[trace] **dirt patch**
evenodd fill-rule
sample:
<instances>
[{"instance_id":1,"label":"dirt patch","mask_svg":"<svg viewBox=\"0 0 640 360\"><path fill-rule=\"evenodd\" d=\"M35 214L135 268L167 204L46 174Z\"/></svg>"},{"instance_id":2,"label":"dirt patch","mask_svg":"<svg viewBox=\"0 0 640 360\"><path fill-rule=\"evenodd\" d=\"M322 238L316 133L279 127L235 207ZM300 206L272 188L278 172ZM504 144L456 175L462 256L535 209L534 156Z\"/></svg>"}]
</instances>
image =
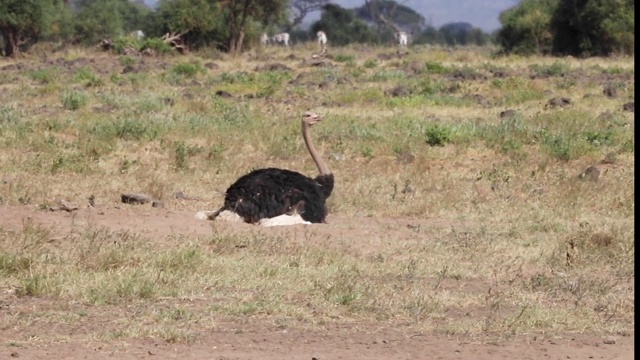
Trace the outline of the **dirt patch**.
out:
<instances>
[{"instance_id":1,"label":"dirt patch","mask_svg":"<svg viewBox=\"0 0 640 360\"><path fill-rule=\"evenodd\" d=\"M503 335L452 336L438 332L424 333L409 324L390 322L342 321L308 324L272 318L263 315L231 317L213 314L211 319L199 319L189 324L190 340L176 342L166 341L152 335L141 337L116 336L112 339L94 338L89 334L106 329L118 330L117 319L126 318L140 306L163 307L181 303L186 307L205 307L210 305L198 299L163 299L152 305L136 305L124 306L74 304L63 300L32 297L19 298L7 291L0 295L0 312L5 319L32 314L41 318L33 322L26 316L19 327L3 327L0 333L0 358L117 359L149 358L164 359L319 359L542 359L629 359L633 358L634 336L604 337L598 334L562 334L551 337L539 335L525 335L505 340ZM194 211L179 211L148 207L127 205L116 207L88 207L69 212L55 212L40 210L27 206L0 207L3 228L19 230L29 222L51 230L51 242L70 231L98 227L134 232L154 240L160 246L170 246L169 238L207 237L219 231L246 233L262 233L320 243L324 246L334 246L361 256L372 254L390 243L373 239L377 233L388 232L390 239L400 243L409 239L418 231L455 226L456 221L442 219L382 218L367 217L353 218L329 216L327 225L319 225L264 228L242 224L216 223L194 219ZM73 319L70 314L81 314Z\"/></svg>"}]
</instances>

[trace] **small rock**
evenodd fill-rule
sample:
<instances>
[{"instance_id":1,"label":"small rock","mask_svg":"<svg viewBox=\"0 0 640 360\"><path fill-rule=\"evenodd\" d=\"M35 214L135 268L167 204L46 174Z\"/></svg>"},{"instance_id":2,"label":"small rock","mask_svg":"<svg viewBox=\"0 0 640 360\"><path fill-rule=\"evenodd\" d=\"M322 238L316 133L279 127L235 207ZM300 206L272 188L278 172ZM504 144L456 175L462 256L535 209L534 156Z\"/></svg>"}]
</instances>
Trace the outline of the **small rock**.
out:
<instances>
[{"instance_id":1,"label":"small rock","mask_svg":"<svg viewBox=\"0 0 640 360\"><path fill-rule=\"evenodd\" d=\"M508 109L508 110L501 111L499 114L500 118L510 118L515 116L516 115L516 111L512 109Z\"/></svg>"},{"instance_id":2,"label":"small rock","mask_svg":"<svg viewBox=\"0 0 640 360\"><path fill-rule=\"evenodd\" d=\"M602 121L613 121L615 118L614 114L610 111L605 111L598 115L597 120Z\"/></svg>"},{"instance_id":3,"label":"small rock","mask_svg":"<svg viewBox=\"0 0 640 360\"><path fill-rule=\"evenodd\" d=\"M564 107L569 105L572 103L571 99L564 97L556 97L551 99L547 102L547 106L550 107Z\"/></svg>"},{"instance_id":4,"label":"small rock","mask_svg":"<svg viewBox=\"0 0 640 360\"><path fill-rule=\"evenodd\" d=\"M60 211L60 210L64 211L71 212L78 209L78 206L75 205L67 202L64 200L60 199L58 200L57 200L55 205L53 205L48 209L51 211Z\"/></svg>"},{"instance_id":5,"label":"small rock","mask_svg":"<svg viewBox=\"0 0 640 360\"><path fill-rule=\"evenodd\" d=\"M151 201L152 201L152 199L149 195L143 194L121 194L121 200L123 203L130 204L145 204Z\"/></svg>"},{"instance_id":6,"label":"small rock","mask_svg":"<svg viewBox=\"0 0 640 360\"><path fill-rule=\"evenodd\" d=\"M538 188L535 188L531 191L533 194L540 195L544 194L546 192L545 188L541 187L536 187Z\"/></svg>"},{"instance_id":7,"label":"small rock","mask_svg":"<svg viewBox=\"0 0 640 360\"><path fill-rule=\"evenodd\" d=\"M424 62L417 61L413 61L408 64L407 69L408 72L414 74L419 74L423 73L426 67Z\"/></svg>"},{"instance_id":8,"label":"small rock","mask_svg":"<svg viewBox=\"0 0 640 360\"><path fill-rule=\"evenodd\" d=\"M292 69L285 65L280 63L271 63L273 64L269 64L262 66L258 67L254 70L263 72L272 71L280 71L285 72L292 71Z\"/></svg>"},{"instance_id":9,"label":"small rock","mask_svg":"<svg viewBox=\"0 0 640 360\"><path fill-rule=\"evenodd\" d=\"M152 203L152 207L157 208L164 208L164 202L159 200L153 200Z\"/></svg>"},{"instance_id":10,"label":"small rock","mask_svg":"<svg viewBox=\"0 0 640 360\"><path fill-rule=\"evenodd\" d=\"M167 97L163 98L164 105L165 104L171 106L173 106L175 104L175 100L173 98L169 97Z\"/></svg>"},{"instance_id":11,"label":"small rock","mask_svg":"<svg viewBox=\"0 0 640 360\"><path fill-rule=\"evenodd\" d=\"M134 72L132 73L136 73L139 71L136 68L130 65L128 65L123 68L122 73L124 74Z\"/></svg>"},{"instance_id":12,"label":"small rock","mask_svg":"<svg viewBox=\"0 0 640 360\"><path fill-rule=\"evenodd\" d=\"M496 71L492 71L494 78L505 78L509 75L504 71L502 70L494 70Z\"/></svg>"},{"instance_id":13,"label":"small rock","mask_svg":"<svg viewBox=\"0 0 640 360\"><path fill-rule=\"evenodd\" d=\"M603 94L610 98L616 98L618 95L617 88L616 88L612 85L606 85L603 90Z\"/></svg>"},{"instance_id":14,"label":"small rock","mask_svg":"<svg viewBox=\"0 0 640 360\"><path fill-rule=\"evenodd\" d=\"M4 184L11 184L15 181L15 177L11 175L5 175L4 177L3 175L2 182Z\"/></svg>"},{"instance_id":15,"label":"small rock","mask_svg":"<svg viewBox=\"0 0 640 360\"><path fill-rule=\"evenodd\" d=\"M393 97L401 97L410 96L412 92L408 87L400 85L390 90L385 91L385 95Z\"/></svg>"},{"instance_id":16,"label":"small rock","mask_svg":"<svg viewBox=\"0 0 640 360\"><path fill-rule=\"evenodd\" d=\"M585 179L593 182L597 182L599 178L600 174L600 170L595 166L590 166L582 173L577 177L580 179Z\"/></svg>"},{"instance_id":17,"label":"small rock","mask_svg":"<svg viewBox=\"0 0 640 360\"><path fill-rule=\"evenodd\" d=\"M603 164L615 164L617 161L617 155L615 152L611 152L607 154L606 154L605 158L600 162Z\"/></svg>"},{"instance_id":18,"label":"small rock","mask_svg":"<svg viewBox=\"0 0 640 360\"><path fill-rule=\"evenodd\" d=\"M474 94L472 97L477 103L485 108L491 107L490 106L490 104L488 100L483 96L479 94Z\"/></svg>"},{"instance_id":19,"label":"small rock","mask_svg":"<svg viewBox=\"0 0 640 360\"><path fill-rule=\"evenodd\" d=\"M412 194L415 193L415 187L410 184L407 184L401 192L406 195Z\"/></svg>"},{"instance_id":20,"label":"small rock","mask_svg":"<svg viewBox=\"0 0 640 360\"><path fill-rule=\"evenodd\" d=\"M394 58L396 56L393 54L380 54L376 57L380 60L390 60Z\"/></svg>"},{"instance_id":21,"label":"small rock","mask_svg":"<svg viewBox=\"0 0 640 360\"><path fill-rule=\"evenodd\" d=\"M634 102L628 102L623 105L623 110L626 111L630 112L634 112Z\"/></svg>"},{"instance_id":22,"label":"small rock","mask_svg":"<svg viewBox=\"0 0 640 360\"><path fill-rule=\"evenodd\" d=\"M219 90L215 92L215 95L220 97L227 98L233 98L233 95L226 91L222 90Z\"/></svg>"},{"instance_id":23,"label":"small rock","mask_svg":"<svg viewBox=\"0 0 640 360\"><path fill-rule=\"evenodd\" d=\"M616 338L612 336L608 336L603 339L603 343L606 344L611 345L616 343Z\"/></svg>"}]
</instances>

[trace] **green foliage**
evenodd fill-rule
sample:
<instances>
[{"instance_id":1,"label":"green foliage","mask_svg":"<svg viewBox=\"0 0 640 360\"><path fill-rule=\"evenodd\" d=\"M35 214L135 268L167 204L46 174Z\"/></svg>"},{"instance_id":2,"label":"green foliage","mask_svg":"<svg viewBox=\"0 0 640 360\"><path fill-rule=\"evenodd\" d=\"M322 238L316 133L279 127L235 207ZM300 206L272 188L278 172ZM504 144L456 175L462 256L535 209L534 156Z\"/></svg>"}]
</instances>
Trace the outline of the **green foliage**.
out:
<instances>
[{"instance_id":1,"label":"green foliage","mask_svg":"<svg viewBox=\"0 0 640 360\"><path fill-rule=\"evenodd\" d=\"M138 29L139 24L143 23L145 17L150 14L151 10L139 4L126 0L96 0L94 1L85 1L81 2L79 11L76 15L74 23L75 27L76 40L82 43L89 44L94 44L104 38L114 38Z\"/></svg>"},{"instance_id":2,"label":"green foliage","mask_svg":"<svg viewBox=\"0 0 640 360\"><path fill-rule=\"evenodd\" d=\"M354 55L350 54L339 53L334 56L334 60L337 62L349 63L353 63L355 60L355 59Z\"/></svg>"},{"instance_id":3,"label":"green foliage","mask_svg":"<svg viewBox=\"0 0 640 360\"><path fill-rule=\"evenodd\" d=\"M489 41L489 36L480 29L478 28L474 28L471 24L462 22L444 24L439 30L446 45L467 45L471 44L480 45L485 45Z\"/></svg>"},{"instance_id":4,"label":"green foliage","mask_svg":"<svg viewBox=\"0 0 640 360\"><path fill-rule=\"evenodd\" d=\"M27 76L36 81L42 84L49 84L55 82L59 80L59 74L57 68L44 68L46 69L35 70L27 72Z\"/></svg>"},{"instance_id":5,"label":"green foliage","mask_svg":"<svg viewBox=\"0 0 640 360\"><path fill-rule=\"evenodd\" d=\"M219 2L210 0L177 0L173 1L161 0L155 12L149 17L147 27L143 29L150 36L160 37L168 32L179 33L186 33L183 38L186 43L195 47L204 45L208 43L215 42L226 44L228 35L228 29L224 29L223 24L224 19Z\"/></svg>"},{"instance_id":6,"label":"green foliage","mask_svg":"<svg viewBox=\"0 0 640 360\"><path fill-rule=\"evenodd\" d=\"M96 87L104 85L104 81L101 79L88 68L83 67L83 68L78 69L74 77L75 81L84 83L85 86L90 87Z\"/></svg>"},{"instance_id":7,"label":"green foliage","mask_svg":"<svg viewBox=\"0 0 640 360\"><path fill-rule=\"evenodd\" d=\"M544 132L543 135L543 141L542 143L549 153L556 158L563 161L568 161L579 157L577 149L577 143L576 139L571 137L571 136L559 134L554 135Z\"/></svg>"},{"instance_id":8,"label":"green foliage","mask_svg":"<svg viewBox=\"0 0 640 360\"><path fill-rule=\"evenodd\" d=\"M159 54L165 54L169 53L174 50L169 44L165 42L160 38L153 38L147 37L139 41L139 50L141 51L147 49L147 48L152 49Z\"/></svg>"},{"instance_id":9,"label":"green foliage","mask_svg":"<svg viewBox=\"0 0 640 360\"><path fill-rule=\"evenodd\" d=\"M157 138L161 131L160 127L154 124L146 123L128 118L123 119L119 119L106 122L102 122L93 126L90 130L91 133L104 141L112 141L113 139L132 140L140 140L144 139L149 140L153 140Z\"/></svg>"},{"instance_id":10,"label":"green foliage","mask_svg":"<svg viewBox=\"0 0 640 360\"><path fill-rule=\"evenodd\" d=\"M428 96L436 94L442 91L443 87L443 83L433 81L428 78L422 79L419 85L419 93L422 95Z\"/></svg>"},{"instance_id":11,"label":"green foliage","mask_svg":"<svg viewBox=\"0 0 640 360\"><path fill-rule=\"evenodd\" d=\"M625 54L632 54L634 50L634 0L586 0L582 1L570 0L560 0L553 17L552 26L554 35L553 52L559 54L581 55L582 54L594 56L608 55L614 52Z\"/></svg>"},{"instance_id":12,"label":"green foliage","mask_svg":"<svg viewBox=\"0 0 640 360\"><path fill-rule=\"evenodd\" d=\"M502 12L499 17L502 27L497 34L497 40L506 52L513 52L521 54L549 53L551 50L553 35L550 27L553 14L559 0L523 0L515 6Z\"/></svg>"},{"instance_id":13,"label":"green foliage","mask_svg":"<svg viewBox=\"0 0 640 360\"><path fill-rule=\"evenodd\" d=\"M195 63L178 63L173 66L171 70L175 74L190 78L195 77L199 73L205 73L205 69L199 64Z\"/></svg>"},{"instance_id":14,"label":"green foliage","mask_svg":"<svg viewBox=\"0 0 640 360\"><path fill-rule=\"evenodd\" d=\"M87 96L84 92L76 90L67 90L61 95L61 99L62 103L64 109L69 110L73 110L71 111L77 110L85 106L88 100Z\"/></svg>"},{"instance_id":15,"label":"green foliage","mask_svg":"<svg viewBox=\"0 0 640 360\"><path fill-rule=\"evenodd\" d=\"M536 74L542 76L567 76L570 70L570 66L566 63L561 61L556 61L551 65L545 65L533 64L528 67Z\"/></svg>"},{"instance_id":16,"label":"green foliage","mask_svg":"<svg viewBox=\"0 0 640 360\"><path fill-rule=\"evenodd\" d=\"M68 15L61 0L4 0L0 2L0 36L3 40L5 56L12 56L19 51L18 39L23 39L27 41L24 45L29 45L33 43L37 37L58 32L63 33L60 20L64 17Z\"/></svg>"},{"instance_id":17,"label":"green foliage","mask_svg":"<svg viewBox=\"0 0 640 360\"><path fill-rule=\"evenodd\" d=\"M366 68L374 68L378 66L378 63L376 59L367 59L363 65Z\"/></svg>"},{"instance_id":18,"label":"green foliage","mask_svg":"<svg viewBox=\"0 0 640 360\"><path fill-rule=\"evenodd\" d=\"M440 74L446 74L451 72L451 69L448 68L439 62L431 61L426 61L425 65L427 72L431 73Z\"/></svg>"},{"instance_id":19,"label":"green foliage","mask_svg":"<svg viewBox=\"0 0 640 360\"><path fill-rule=\"evenodd\" d=\"M425 130L426 143L432 146L443 146L448 143L452 142L452 130L450 127L437 124L429 125Z\"/></svg>"},{"instance_id":20,"label":"green foliage","mask_svg":"<svg viewBox=\"0 0 640 360\"><path fill-rule=\"evenodd\" d=\"M376 37L373 32L366 23L355 17L354 10L345 9L338 5L330 3L324 6L320 20L312 24L311 29L312 33L326 29L331 29L331 44L344 45L354 42L359 43L373 43Z\"/></svg>"},{"instance_id":21,"label":"green foliage","mask_svg":"<svg viewBox=\"0 0 640 360\"><path fill-rule=\"evenodd\" d=\"M402 1L386 0L378 0L376 1L370 1L369 4L365 4L355 9L355 15L367 23L376 23L381 27L385 25L376 14L384 14L389 18L387 19L402 28L415 30L423 28L427 22L424 17L411 8L402 4Z\"/></svg>"},{"instance_id":22,"label":"green foliage","mask_svg":"<svg viewBox=\"0 0 640 360\"><path fill-rule=\"evenodd\" d=\"M129 56L121 56L119 59L120 64L123 66L128 66L135 65L137 60Z\"/></svg>"},{"instance_id":23,"label":"green foliage","mask_svg":"<svg viewBox=\"0 0 640 360\"><path fill-rule=\"evenodd\" d=\"M21 120L24 115L22 111L18 108L12 105L0 105L0 125L11 125L18 124ZM1 133L2 126L0 127L0 135Z\"/></svg>"},{"instance_id":24,"label":"green foliage","mask_svg":"<svg viewBox=\"0 0 640 360\"><path fill-rule=\"evenodd\" d=\"M632 54L634 46L634 0L522 0L519 4L503 12L500 16L502 26L497 35L498 40L504 51L524 54L543 53L552 53L560 55L584 55L593 56L608 55L612 53Z\"/></svg>"},{"instance_id":25,"label":"green foliage","mask_svg":"<svg viewBox=\"0 0 640 360\"><path fill-rule=\"evenodd\" d=\"M371 78L371 81L378 82L393 80L401 80L406 78L407 76L405 72L400 70L379 70L374 73Z\"/></svg>"},{"instance_id":26,"label":"green foliage","mask_svg":"<svg viewBox=\"0 0 640 360\"><path fill-rule=\"evenodd\" d=\"M151 35L159 37L167 32L182 33L184 42L191 48L198 48L203 46L212 45L221 50L232 52L243 47L240 40L242 32L247 39L256 38L262 30L261 24L266 25L281 21L285 18L286 6L286 1L280 0L257 1L257 0L223 2L214 0L161 0L155 13L149 17L148 27L143 29Z\"/></svg>"}]
</instances>

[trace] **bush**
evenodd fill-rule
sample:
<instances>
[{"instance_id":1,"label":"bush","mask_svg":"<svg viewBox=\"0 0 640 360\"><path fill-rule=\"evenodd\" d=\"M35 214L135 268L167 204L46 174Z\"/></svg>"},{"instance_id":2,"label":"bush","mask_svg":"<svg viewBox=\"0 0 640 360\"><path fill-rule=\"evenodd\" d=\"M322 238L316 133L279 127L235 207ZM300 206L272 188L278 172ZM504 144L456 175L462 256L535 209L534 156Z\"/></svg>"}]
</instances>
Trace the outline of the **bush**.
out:
<instances>
[{"instance_id":1,"label":"bush","mask_svg":"<svg viewBox=\"0 0 640 360\"><path fill-rule=\"evenodd\" d=\"M83 92L75 90L68 90L63 93L61 97L62 104L64 109L69 110L73 110L71 111L77 110L85 106L87 102L87 95Z\"/></svg>"},{"instance_id":2,"label":"bush","mask_svg":"<svg viewBox=\"0 0 640 360\"><path fill-rule=\"evenodd\" d=\"M449 127L441 126L437 124L427 127L425 131L426 142L431 146L443 146L448 143L452 142L452 132Z\"/></svg>"},{"instance_id":3,"label":"bush","mask_svg":"<svg viewBox=\"0 0 640 360\"><path fill-rule=\"evenodd\" d=\"M205 69L199 64L184 63L180 63L173 66L171 70L175 74L187 77L193 77L200 73L205 73Z\"/></svg>"}]
</instances>

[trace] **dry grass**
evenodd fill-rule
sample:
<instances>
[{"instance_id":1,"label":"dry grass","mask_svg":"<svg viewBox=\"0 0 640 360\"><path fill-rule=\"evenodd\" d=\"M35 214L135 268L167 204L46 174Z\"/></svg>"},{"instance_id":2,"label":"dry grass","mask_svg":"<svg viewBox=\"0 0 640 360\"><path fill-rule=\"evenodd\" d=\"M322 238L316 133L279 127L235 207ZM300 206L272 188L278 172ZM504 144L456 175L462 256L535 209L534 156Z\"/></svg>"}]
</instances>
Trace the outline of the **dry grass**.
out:
<instances>
[{"instance_id":1,"label":"dry grass","mask_svg":"<svg viewBox=\"0 0 640 360\"><path fill-rule=\"evenodd\" d=\"M170 341L192 341L201 327L215 327L217 317L240 320L256 316L284 325L293 323L315 326L334 321L399 322L425 330L459 334L499 334L506 336L528 333L581 332L626 333L633 331L634 227L634 119L621 105L634 98L634 58L590 59L492 58L486 50L417 49L404 59L378 60L377 55L392 49L351 47L331 50L335 60L327 67L301 66L302 58L290 59L284 50L274 49L236 59L216 58L217 69L207 70L208 59L195 55L142 60L107 56L79 49L51 55L54 66L31 58L0 62L0 67L22 63L22 68L0 71L0 95L7 100L0 107L0 202L5 205L30 205L45 209L59 197L83 205L92 194L103 207L117 205L120 192L145 192L166 201L177 190L202 199L195 211L219 206L226 186L250 169L266 166L292 168L308 174L316 172L299 137L299 114L308 108L325 115L327 120L313 130L319 146L338 182L329 203L331 213L343 217L389 217L445 219L452 225L428 228L414 227L401 243L395 230L369 237L307 242L258 233L245 235L220 230L210 237L163 239L167 247L139 234L90 227L59 236L28 222L19 230L0 227L0 291L26 299L43 299L73 305L40 313L16 312L0 321L0 329L42 324L82 324L101 310L111 312L118 324L89 333L86 340L155 336ZM603 171L597 183L579 179L577 175L593 164ZM571 97L573 104L563 109L545 107L546 101L555 96ZM292 68L291 72L256 72L255 67L277 62ZM414 92L405 98L391 98L384 93L401 84ZM428 65L420 75L407 74L404 69L414 60ZM349 244L357 240L378 250L373 253L355 252ZM618 98L608 98L601 93L605 84L617 88ZM514 118L502 119L497 113L508 108L517 110ZM166 202L169 209L183 210L195 204ZM480 93L490 104L485 108L469 97ZM216 98L216 90L226 90L239 98ZM128 63L141 71L121 73ZM476 74L476 79L462 80L455 75ZM307 73L299 85L289 83L303 73ZM28 333L10 341L30 341ZM495 70L504 71L506 77L492 77Z\"/></svg>"}]
</instances>

